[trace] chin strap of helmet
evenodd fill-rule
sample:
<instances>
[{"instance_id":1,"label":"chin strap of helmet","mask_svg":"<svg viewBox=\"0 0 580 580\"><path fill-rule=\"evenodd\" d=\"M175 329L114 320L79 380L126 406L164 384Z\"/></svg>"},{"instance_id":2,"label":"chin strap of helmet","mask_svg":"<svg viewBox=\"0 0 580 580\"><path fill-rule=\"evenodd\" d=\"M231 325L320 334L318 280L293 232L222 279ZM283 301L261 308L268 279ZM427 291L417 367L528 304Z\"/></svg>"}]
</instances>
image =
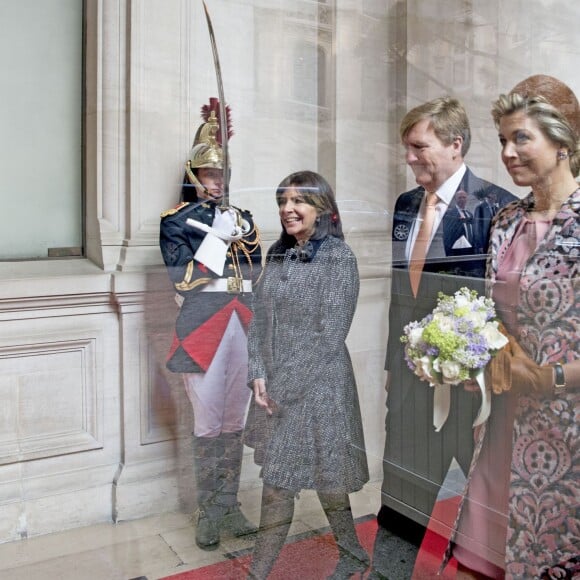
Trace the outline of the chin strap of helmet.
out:
<instances>
[{"instance_id":1,"label":"chin strap of helmet","mask_svg":"<svg viewBox=\"0 0 580 580\"><path fill-rule=\"evenodd\" d=\"M197 189L203 191L209 198L210 194L207 188L202 184L194 173L191 167L191 162L192 161L188 160L185 165L185 171L190 184L194 185Z\"/></svg>"}]
</instances>

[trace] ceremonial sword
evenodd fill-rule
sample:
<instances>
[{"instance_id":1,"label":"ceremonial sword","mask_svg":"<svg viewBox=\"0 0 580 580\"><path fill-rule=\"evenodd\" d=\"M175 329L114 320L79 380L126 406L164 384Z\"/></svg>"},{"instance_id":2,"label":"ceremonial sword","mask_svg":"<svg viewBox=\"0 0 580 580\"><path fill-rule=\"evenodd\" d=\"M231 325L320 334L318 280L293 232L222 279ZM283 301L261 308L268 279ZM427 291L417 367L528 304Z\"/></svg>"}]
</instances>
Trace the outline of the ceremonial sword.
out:
<instances>
[{"instance_id":1,"label":"ceremonial sword","mask_svg":"<svg viewBox=\"0 0 580 580\"><path fill-rule=\"evenodd\" d=\"M223 158L223 185L224 189L222 198L221 209L228 208L230 204L229 195L229 179L230 175L229 168L228 133L226 105L220 64L218 50L212 23L205 1L203 1L212 50L218 90L219 104L219 119L221 143Z\"/></svg>"}]
</instances>

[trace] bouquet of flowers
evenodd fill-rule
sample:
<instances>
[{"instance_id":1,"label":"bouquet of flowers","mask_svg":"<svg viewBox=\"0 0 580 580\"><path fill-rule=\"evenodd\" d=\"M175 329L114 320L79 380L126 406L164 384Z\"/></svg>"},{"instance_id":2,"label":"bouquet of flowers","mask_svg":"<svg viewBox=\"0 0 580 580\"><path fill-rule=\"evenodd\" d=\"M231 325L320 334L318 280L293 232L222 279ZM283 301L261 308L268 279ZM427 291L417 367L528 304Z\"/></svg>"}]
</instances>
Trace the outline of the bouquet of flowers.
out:
<instances>
[{"instance_id":1,"label":"bouquet of flowers","mask_svg":"<svg viewBox=\"0 0 580 580\"><path fill-rule=\"evenodd\" d=\"M405 328L401 340L405 345L405 359L410 370L420 378L436 388L434 421L436 429L440 430L446 419L449 411L449 386L461 383L469 379L477 380L482 393L482 407L474 425L483 424L490 412L490 397L485 388L483 369L492 357L508 343L507 337L500 331L493 300L478 295L476 291L463 287L452 296L448 296L440 292L437 305L431 314L421 320L409 323Z\"/></svg>"}]
</instances>

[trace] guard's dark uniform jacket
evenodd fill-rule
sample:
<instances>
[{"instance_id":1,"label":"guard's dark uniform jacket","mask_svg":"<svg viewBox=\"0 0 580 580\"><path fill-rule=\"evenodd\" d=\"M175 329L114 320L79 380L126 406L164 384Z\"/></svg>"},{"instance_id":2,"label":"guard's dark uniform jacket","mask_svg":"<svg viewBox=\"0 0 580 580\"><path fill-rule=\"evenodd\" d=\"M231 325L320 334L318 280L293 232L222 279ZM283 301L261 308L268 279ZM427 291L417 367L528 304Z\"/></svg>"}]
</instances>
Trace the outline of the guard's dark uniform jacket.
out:
<instances>
[{"instance_id":1,"label":"guard's dark uniform jacket","mask_svg":"<svg viewBox=\"0 0 580 580\"><path fill-rule=\"evenodd\" d=\"M206 234L186 223L188 217L212 227L217 204L211 201L193 203L185 202L161 214L160 235L160 248L171 279L177 292L184 298L176 323L175 336L168 355L167 368L174 372L187 373L206 372L220 343L230 318L235 311L246 330L251 319L251 290L242 288L235 291L236 284L229 284L233 291L201 292L211 281L220 277L193 258ZM244 234L241 240L232 242L228 250L224 271L224 289L228 284L228 280L235 282L236 273L240 274L248 287L248 280L255 284L261 275L262 261L259 232L249 211L236 208L241 213Z\"/></svg>"}]
</instances>

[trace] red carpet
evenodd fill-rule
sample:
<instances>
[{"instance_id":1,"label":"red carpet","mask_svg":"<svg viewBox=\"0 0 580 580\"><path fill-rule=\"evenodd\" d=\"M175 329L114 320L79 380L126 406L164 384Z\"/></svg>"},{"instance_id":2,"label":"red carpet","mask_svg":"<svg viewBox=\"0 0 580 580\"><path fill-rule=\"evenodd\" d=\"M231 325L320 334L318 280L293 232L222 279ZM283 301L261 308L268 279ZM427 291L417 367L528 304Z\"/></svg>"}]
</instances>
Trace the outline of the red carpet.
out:
<instances>
[{"instance_id":1,"label":"red carpet","mask_svg":"<svg viewBox=\"0 0 580 580\"><path fill-rule=\"evenodd\" d=\"M425 580L431 578L438 578L448 580L455 578L457 569L457 560L451 559L441 576L436 576L443 559L444 553L446 549L459 504L459 495L448 499L436 502L428 526L415 562L413 573L413 580Z\"/></svg>"},{"instance_id":2,"label":"red carpet","mask_svg":"<svg viewBox=\"0 0 580 580\"><path fill-rule=\"evenodd\" d=\"M285 545L270 575L268 580L287 580L299 578L303 580L318 580L327 576L333 571L338 560L338 552L332 533L328 532L321 535L315 535L293 541ZM194 570L171 575L161 580L215 580L219 579L236 580L241 580L246 578L251 557L251 553L245 554L231 554L228 560ZM356 525L357 534L362 545L371 557L377 529L377 520L373 517Z\"/></svg>"}]
</instances>

